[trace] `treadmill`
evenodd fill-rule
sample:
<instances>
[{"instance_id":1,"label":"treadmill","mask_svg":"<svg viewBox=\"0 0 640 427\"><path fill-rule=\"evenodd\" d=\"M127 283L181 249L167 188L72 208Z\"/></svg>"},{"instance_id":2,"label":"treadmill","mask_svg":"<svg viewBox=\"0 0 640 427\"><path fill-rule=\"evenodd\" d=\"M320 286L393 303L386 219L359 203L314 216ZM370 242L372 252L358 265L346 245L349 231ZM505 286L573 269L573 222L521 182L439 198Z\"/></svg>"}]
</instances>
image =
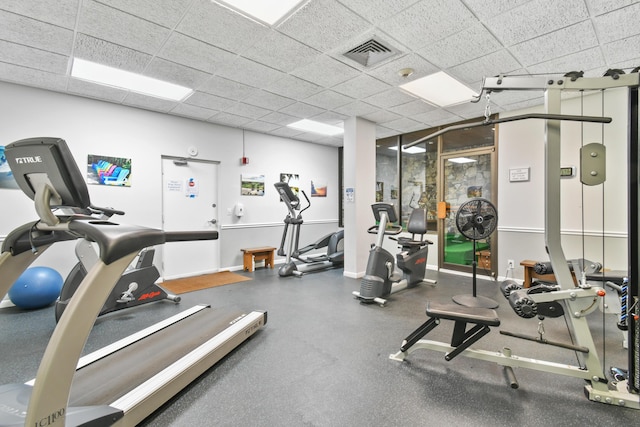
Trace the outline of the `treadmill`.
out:
<instances>
[{"instance_id":1,"label":"treadmill","mask_svg":"<svg viewBox=\"0 0 640 427\"><path fill-rule=\"evenodd\" d=\"M84 179L65 141L61 139L45 137L21 140L5 146L5 155L20 188L34 201L39 220L27 223L13 230L4 241L0 255L0 296L4 296L23 271L54 243L82 238L95 242L100 250L99 260L81 283L57 325L47 346L35 379L26 383L0 386L0 426L135 426L265 325L268 313L256 310L246 314L230 310L214 310L207 305L197 305L84 357L80 357L88 336L104 302L122 274L142 248L175 241L210 240L219 238L217 231L199 232L170 232L144 227L118 224L101 218L101 214L123 214L110 208L99 208L91 204Z\"/></svg>"}]
</instances>

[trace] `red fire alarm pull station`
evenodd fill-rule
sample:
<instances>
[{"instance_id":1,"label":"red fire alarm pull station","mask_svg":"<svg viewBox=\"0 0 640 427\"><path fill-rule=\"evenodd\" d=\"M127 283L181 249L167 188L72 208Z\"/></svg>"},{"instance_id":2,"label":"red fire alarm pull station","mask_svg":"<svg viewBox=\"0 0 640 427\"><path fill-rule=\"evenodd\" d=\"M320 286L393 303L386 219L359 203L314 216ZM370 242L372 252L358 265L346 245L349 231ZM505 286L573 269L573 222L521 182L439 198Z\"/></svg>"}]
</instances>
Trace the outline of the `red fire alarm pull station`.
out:
<instances>
[{"instance_id":1,"label":"red fire alarm pull station","mask_svg":"<svg viewBox=\"0 0 640 427\"><path fill-rule=\"evenodd\" d=\"M249 160L248 157L242 157L240 161L240 162L242 165L246 165L249 164Z\"/></svg>"}]
</instances>

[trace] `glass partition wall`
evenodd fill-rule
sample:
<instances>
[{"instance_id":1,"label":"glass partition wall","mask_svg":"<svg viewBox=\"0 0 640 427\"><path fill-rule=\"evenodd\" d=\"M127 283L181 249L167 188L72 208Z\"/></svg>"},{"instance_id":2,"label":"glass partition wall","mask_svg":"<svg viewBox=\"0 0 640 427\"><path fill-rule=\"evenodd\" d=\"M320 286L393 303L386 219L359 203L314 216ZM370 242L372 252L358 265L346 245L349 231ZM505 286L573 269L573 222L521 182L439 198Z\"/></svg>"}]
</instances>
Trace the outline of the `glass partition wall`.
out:
<instances>
[{"instance_id":1,"label":"glass partition wall","mask_svg":"<svg viewBox=\"0 0 640 427\"><path fill-rule=\"evenodd\" d=\"M455 224L456 208L473 197L482 197L496 204L497 196L495 137L496 130L488 126L453 131L403 150L402 146L427 136L440 128L436 128L377 140L376 191L376 201L391 203L395 206L404 228L413 208L426 208L429 233L438 233L439 268L470 272L474 256L478 263L478 273L490 276L496 276L495 264L492 259L497 259L497 240L494 233L485 240L477 242L475 255L472 249L472 242L459 234Z\"/></svg>"}]
</instances>

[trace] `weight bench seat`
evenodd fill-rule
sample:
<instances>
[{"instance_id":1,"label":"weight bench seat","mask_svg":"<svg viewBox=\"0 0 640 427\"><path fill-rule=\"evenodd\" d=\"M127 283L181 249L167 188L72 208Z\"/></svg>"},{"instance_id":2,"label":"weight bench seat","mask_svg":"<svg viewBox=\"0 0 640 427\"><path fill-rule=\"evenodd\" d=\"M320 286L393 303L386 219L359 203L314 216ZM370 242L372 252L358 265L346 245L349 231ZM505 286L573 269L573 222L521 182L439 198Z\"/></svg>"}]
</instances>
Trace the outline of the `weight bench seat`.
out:
<instances>
[{"instance_id":1,"label":"weight bench seat","mask_svg":"<svg viewBox=\"0 0 640 427\"><path fill-rule=\"evenodd\" d=\"M461 306L457 304L448 304L429 302L427 304L426 313L428 317L431 317L456 321L464 321L470 323L487 325L488 326L500 326L500 320L495 310L486 308Z\"/></svg>"},{"instance_id":2,"label":"weight bench seat","mask_svg":"<svg viewBox=\"0 0 640 427\"><path fill-rule=\"evenodd\" d=\"M445 360L450 361L469 347L483 336L490 332L490 326L500 326L500 320L495 310L486 308L468 307L455 304L448 304L427 302L426 313L429 319L405 339L400 349L404 353L428 333L440 324L441 319L450 320L455 322L450 346L455 348L445 355ZM467 331L467 324L472 324L471 328Z\"/></svg>"}]
</instances>

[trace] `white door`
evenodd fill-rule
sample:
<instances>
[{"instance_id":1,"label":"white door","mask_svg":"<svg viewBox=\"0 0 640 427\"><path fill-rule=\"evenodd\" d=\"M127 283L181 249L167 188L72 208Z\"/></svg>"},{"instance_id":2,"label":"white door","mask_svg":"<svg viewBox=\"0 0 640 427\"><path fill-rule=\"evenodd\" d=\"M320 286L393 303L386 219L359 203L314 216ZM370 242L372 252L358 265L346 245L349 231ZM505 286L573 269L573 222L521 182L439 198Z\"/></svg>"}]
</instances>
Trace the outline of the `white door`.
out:
<instances>
[{"instance_id":1,"label":"white door","mask_svg":"<svg viewBox=\"0 0 640 427\"><path fill-rule=\"evenodd\" d=\"M217 200L218 162L162 156L163 193L163 231L180 231L217 230ZM205 240L204 241L168 242L162 247L162 275L164 280L216 272L219 270L219 240Z\"/></svg>"}]
</instances>

